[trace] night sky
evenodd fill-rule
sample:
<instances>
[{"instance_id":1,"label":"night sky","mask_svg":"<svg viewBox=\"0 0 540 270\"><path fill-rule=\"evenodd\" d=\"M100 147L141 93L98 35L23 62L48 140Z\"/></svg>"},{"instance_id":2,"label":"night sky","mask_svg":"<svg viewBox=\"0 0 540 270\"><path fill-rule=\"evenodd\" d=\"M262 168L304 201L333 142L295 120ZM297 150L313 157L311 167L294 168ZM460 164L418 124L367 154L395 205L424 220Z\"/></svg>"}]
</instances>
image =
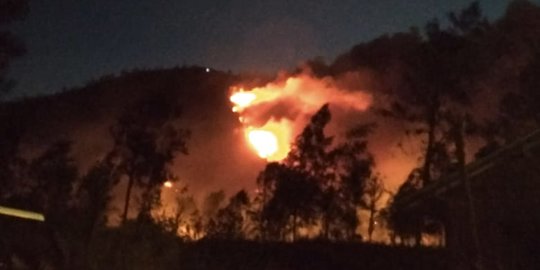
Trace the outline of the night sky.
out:
<instances>
[{"instance_id":1,"label":"night sky","mask_svg":"<svg viewBox=\"0 0 540 270\"><path fill-rule=\"evenodd\" d=\"M271 1L249 0L216 1L202 0L191 1L167 0L56 0L52 1L31 1L31 12L25 21L17 24L14 29L26 42L29 54L15 62L12 67L11 76L20 82L14 95L30 95L52 93L64 87L80 86L92 79L105 75L135 68L156 67L170 67L180 65L201 65L223 70L272 73L279 69L289 68L308 58L320 56L330 60L359 42L367 41L385 33L405 31L411 26L421 26L434 17L443 18L448 11L459 10L469 5L470 0L427 0L405 1L391 0L379 1L357 0L326 1L316 0L277 0ZM501 17L508 0L479 1L484 12L490 19Z\"/></svg>"}]
</instances>

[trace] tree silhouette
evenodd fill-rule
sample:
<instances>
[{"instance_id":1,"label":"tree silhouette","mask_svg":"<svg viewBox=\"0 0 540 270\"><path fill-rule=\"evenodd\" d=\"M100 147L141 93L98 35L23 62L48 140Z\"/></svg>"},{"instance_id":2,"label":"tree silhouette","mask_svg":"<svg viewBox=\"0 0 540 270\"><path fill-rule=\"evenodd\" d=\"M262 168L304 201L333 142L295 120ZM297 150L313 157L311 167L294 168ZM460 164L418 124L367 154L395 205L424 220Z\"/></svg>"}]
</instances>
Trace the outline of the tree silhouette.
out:
<instances>
[{"instance_id":1,"label":"tree silhouette","mask_svg":"<svg viewBox=\"0 0 540 270\"><path fill-rule=\"evenodd\" d=\"M417 168L411 172L406 180L399 188L395 196L389 202L385 212L388 225L392 232L391 239L392 243L395 244L397 239L399 238L401 244L419 245L421 240L421 235L423 227L423 218L420 213L405 213L396 206L395 202L400 200L405 197L410 195L418 190L417 184L421 182L421 169Z\"/></svg>"},{"instance_id":2,"label":"tree silhouette","mask_svg":"<svg viewBox=\"0 0 540 270\"><path fill-rule=\"evenodd\" d=\"M450 13L449 17L452 24L448 29L441 29L439 23L435 20L426 25L426 40L422 41L416 48L405 60L406 68L404 82L395 93L395 100L384 113L410 124L406 134L423 137L425 148L423 157L421 185L425 185L438 178L447 168L450 164L447 133L450 125L446 119L447 115L458 112L468 117L467 107L475 93L474 85L476 76L482 72L488 64L476 41L487 31L489 25L481 13L476 2L458 14Z\"/></svg>"},{"instance_id":3,"label":"tree silhouette","mask_svg":"<svg viewBox=\"0 0 540 270\"><path fill-rule=\"evenodd\" d=\"M257 194L254 200L254 206L257 208L252 211L252 218L257 225L258 237L262 240L266 240L271 239L270 228L275 226L273 221L268 218L268 214L262 214L267 210L265 209L273 194L276 188L276 183L282 169L282 165L277 162L271 162L266 165L264 170L260 172L256 180L258 185Z\"/></svg>"},{"instance_id":4,"label":"tree silhouette","mask_svg":"<svg viewBox=\"0 0 540 270\"><path fill-rule=\"evenodd\" d=\"M305 127L292 146L291 151L283 163L269 163L258 178L259 191L256 202L260 204L260 217L258 221L263 239L290 240L296 240L299 228L320 224L320 236L324 239L351 239L355 237L355 231L359 223L357 215L357 211L361 204L364 191L364 181L371 175L372 158L366 150L367 141L365 137L370 129L369 125L362 125L353 130L348 134L346 142L332 148L333 138L325 135L324 128L330 122L331 117L328 105L324 105L311 119L310 123Z\"/></svg>"},{"instance_id":5,"label":"tree silhouette","mask_svg":"<svg viewBox=\"0 0 540 270\"><path fill-rule=\"evenodd\" d=\"M260 222L261 232L263 239L285 240L289 232L292 240L296 240L298 224L312 224L321 213L323 198L322 188L329 183L331 175L329 171L329 156L327 152L327 148L333 140L324 135L324 128L330 120L328 105L324 105L311 119L310 123L305 127L292 146L289 154L282 164L276 163L269 163L257 179L261 191L259 195L261 197Z\"/></svg>"},{"instance_id":6,"label":"tree silhouette","mask_svg":"<svg viewBox=\"0 0 540 270\"><path fill-rule=\"evenodd\" d=\"M309 196L316 199L311 200L319 210L321 216L322 230L323 237L329 239L329 224L332 218L331 215L333 211L332 204L334 196L333 183L335 179L335 175L332 169L333 161L330 155L329 148L333 141L333 137L327 137L324 132L324 128L331 121L331 116L328 104L325 104L312 116L310 121L301 134L297 138L295 142L291 147L291 151L283 163L295 171L305 174L305 179L310 183L314 183L316 187L311 190L313 193ZM296 196L291 193L287 196Z\"/></svg>"},{"instance_id":7,"label":"tree silhouette","mask_svg":"<svg viewBox=\"0 0 540 270\"><path fill-rule=\"evenodd\" d=\"M109 164L104 161L100 161L95 164L82 178L78 187L74 195L75 210L73 214L73 219L75 219L73 226L78 231L76 237L75 242L79 242L80 250L77 260L78 265L74 265L81 269L88 264L88 252L93 238L98 228L102 228L106 226L107 208L111 198L111 190L115 180L112 164Z\"/></svg>"},{"instance_id":8,"label":"tree silhouette","mask_svg":"<svg viewBox=\"0 0 540 270\"><path fill-rule=\"evenodd\" d=\"M489 55L491 51L485 48L482 40L486 39L491 27L480 11L478 3L474 3L458 14L449 13L450 26L446 29L441 29L440 24L435 20L426 25L426 38L408 61L407 82L397 99L391 106L389 115L409 124L407 135L420 137L425 147L422 151L422 164L411 171L408 178L398 191L394 198L394 202L408 196L442 176L460 169L461 156L466 138L464 136L461 147L457 147L455 132L457 124L463 128L463 136L475 134L477 125L473 120L471 102L478 92L477 80L493 62L495 58ZM420 215L402 213L391 205L388 212L391 226L403 241L420 244L422 230L426 229L426 222L431 218Z\"/></svg>"},{"instance_id":9,"label":"tree silhouette","mask_svg":"<svg viewBox=\"0 0 540 270\"><path fill-rule=\"evenodd\" d=\"M219 190L217 191L211 192L205 197L201 208L202 220L205 231L208 231L208 227L215 218L225 199L225 194L223 190Z\"/></svg>"},{"instance_id":10,"label":"tree silhouette","mask_svg":"<svg viewBox=\"0 0 540 270\"><path fill-rule=\"evenodd\" d=\"M120 118L115 126L111 130L114 142L114 150L108 155L108 160L116 165L117 173L127 179L126 196L121 217L123 223L127 220L132 189L135 186L143 189L143 196L152 197L160 185L172 177L169 168L177 153L187 154L186 140L189 134L187 130L178 127L177 121L180 115L179 107L175 99L166 96L154 95L139 102L130 108Z\"/></svg>"},{"instance_id":11,"label":"tree silhouette","mask_svg":"<svg viewBox=\"0 0 540 270\"><path fill-rule=\"evenodd\" d=\"M14 115L4 108L0 110L0 162L3 166L0 166L0 199L5 199L13 194L16 188L17 179L17 174L21 172L25 164L23 159L19 155L19 148L21 139L25 129L18 120L18 115ZM10 24L25 17L29 8L28 1L24 1L0 0L0 102L4 100L5 95L14 87L14 81L7 78L7 75L10 64L13 60L24 55L25 51L24 45L18 37L11 31L7 29Z\"/></svg>"},{"instance_id":12,"label":"tree silhouette","mask_svg":"<svg viewBox=\"0 0 540 270\"><path fill-rule=\"evenodd\" d=\"M317 183L304 172L294 169L282 164L274 163L270 163L261 174L263 178L260 178L267 186L264 192L264 196L269 196L260 213L263 227L269 239L284 240L288 238L294 241L297 237L298 228L302 225L312 224L316 218L318 213L317 208L317 197L320 193Z\"/></svg>"},{"instance_id":13,"label":"tree silhouette","mask_svg":"<svg viewBox=\"0 0 540 270\"><path fill-rule=\"evenodd\" d=\"M5 200L13 196L17 196L28 191L26 189L21 183L25 182L24 171L26 170L27 162L23 157L22 159L20 152L21 142L26 129L17 119L16 115L9 113L2 113L2 118L0 122L0 162L3 164L0 167L0 199Z\"/></svg>"},{"instance_id":14,"label":"tree silhouette","mask_svg":"<svg viewBox=\"0 0 540 270\"><path fill-rule=\"evenodd\" d=\"M331 218L334 227L332 235L333 239L352 240L356 240L356 229L360 223L357 214L358 208L368 208L365 201L367 192L369 192L369 181L372 177L372 169L374 164L372 156L367 150L367 136L375 126L372 124L360 124L349 131L346 137L346 141L332 150L331 155L334 163L333 168L336 172L336 178L331 190L335 196L330 196L333 207L333 215Z\"/></svg>"},{"instance_id":15,"label":"tree silhouette","mask_svg":"<svg viewBox=\"0 0 540 270\"><path fill-rule=\"evenodd\" d=\"M496 142L497 137L504 141L509 142L527 134L540 127L540 110L537 108L540 103L540 95L537 93L540 86L540 80L537 78L540 71L540 45L536 54L520 74L518 84L520 88L516 91L511 91L506 93L500 104L500 108L498 117L488 128L484 134L490 142Z\"/></svg>"},{"instance_id":16,"label":"tree silhouette","mask_svg":"<svg viewBox=\"0 0 540 270\"><path fill-rule=\"evenodd\" d=\"M70 203L73 186L77 179L78 170L73 159L70 156L70 143L66 142L60 142L55 144L44 152L41 156L31 162L29 173L34 182L33 190L35 197L45 214L47 221L60 225L64 219Z\"/></svg>"},{"instance_id":17,"label":"tree silhouette","mask_svg":"<svg viewBox=\"0 0 540 270\"><path fill-rule=\"evenodd\" d=\"M235 240L245 239L245 226L247 219L247 214L246 212L249 206L250 202L248 195L244 190L241 190L231 198L227 206L219 210L209 226L206 237L211 238Z\"/></svg>"},{"instance_id":18,"label":"tree silhouette","mask_svg":"<svg viewBox=\"0 0 540 270\"><path fill-rule=\"evenodd\" d=\"M43 152L40 156L30 162L28 175L31 180L30 193L27 198L29 202L35 203L34 207L42 211L45 217L45 225L48 229L49 237L50 241L54 243L61 252L64 265L73 265L75 258L78 244L75 240L80 229L78 221L75 215L74 201L72 196L75 183L78 179L78 170L74 161L71 157L71 143L63 141L54 144Z\"/></svg>"},{"instance_id":19,"label":"tree silhouette","mask_svg":"<svg viewBox=\"0 0 540 270\"><path fill-rule=\"evenodd\" d=\"M368 229L368 241L372 241L372 236L375 229L376 217L379 211L377 205L382 198L385 192L381 179L377 175L369 178L366 182L364 199L366 208L369 212Z\"/></svg>"},{"instance_id":20,"label":"tree silhouette","mask_svg":"<svg viewBox=\"0 0 540 270\"><path fill-rule=\"evenodd\" d=\"M21 56L26 52L25 47L21 40L14 34L10 31L5 29L5 26L10 24L15 21L23 19L26 15L28 13L29 7L28 1L0 0L0 76L0 98L3 98L6 93L14 87L14 81L10 80L6 77L9 66L11 61Z\"/></svg>"},{"instance_id":21,"label":"tree silhouette","mask_svg":"<svg viewBox=\"0 0 540 270\"><path fill-rule=\"evenodd\" d=\"M193 196L189 194L187 186L185 186L180 188L175 197L174 203L176 204L172 215L163 212L157 219L158 224L168 232L177 235L185 240L197 240L203 232L202 223L202 218L200 215L198 207Z\"/></svg>"}]
</instances>

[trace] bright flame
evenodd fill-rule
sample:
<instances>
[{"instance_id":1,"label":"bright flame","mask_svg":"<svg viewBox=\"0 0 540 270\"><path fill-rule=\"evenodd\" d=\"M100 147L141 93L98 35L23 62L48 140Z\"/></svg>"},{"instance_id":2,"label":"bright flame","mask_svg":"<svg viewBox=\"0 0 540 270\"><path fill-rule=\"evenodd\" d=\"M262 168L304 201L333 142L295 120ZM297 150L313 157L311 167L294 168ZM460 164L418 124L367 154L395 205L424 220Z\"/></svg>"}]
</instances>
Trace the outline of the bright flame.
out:
<instances>
[{"instance_id":1,"label":"bright flame","mask_svg":"<svg viewBox=\"0 0 540 270\"><path fill-rule=\"evenodd\" d=\"M286 120L280 121L269 121L263 126L259 128L248 127L245 132L247 140L257 153L258 156L269 161L279 161L285 158L290 150L291 132L292 127L290 122Z\"/></svg>"},{"instance_id":2,"label":"bright flame","mask_svg":"<svg viewBox=\"0 0 540 270\"><path fill-rule=\"evenodd\" d=\"M310 117L325 103L350 111L363 111L368 108L371 102L371 96L361 91L352 91L344 90L331 78L316 78L306 73L281 79L261 87L257 87L247 90L240 87L232 87L232 93L229 100L233 103L232 111L239 114L239 121L244 127L246 139L260 157L269 161L282 161L288 154L294 137L298 135L307 123Z\"/></svg>"},{"instance_id":3,"label":"bright flame","mask_svg":"<svg viewBox=\"0 0 540 270\"><path fill-rule=\"evenodd\" d=\"M276 136L272 132L264 130L259 130L254 130L248 131L248 138L250 143L256 150L261 158L267 158L276 153L278 149L278 145Z\"/></svg>"},{"instance_id":4,"label":"bright flame","mask_svg":"<svg viewBox=\"0 0 540 270\"><path fill-rule=\"evenodd\" d=\"M236 106L233 107L233 112L237 112L247 107L256 99L256 95L251 92L247 92L241 91L235 93L230 97L230 101L236 105Z\"/></svg>"}]
</instances>

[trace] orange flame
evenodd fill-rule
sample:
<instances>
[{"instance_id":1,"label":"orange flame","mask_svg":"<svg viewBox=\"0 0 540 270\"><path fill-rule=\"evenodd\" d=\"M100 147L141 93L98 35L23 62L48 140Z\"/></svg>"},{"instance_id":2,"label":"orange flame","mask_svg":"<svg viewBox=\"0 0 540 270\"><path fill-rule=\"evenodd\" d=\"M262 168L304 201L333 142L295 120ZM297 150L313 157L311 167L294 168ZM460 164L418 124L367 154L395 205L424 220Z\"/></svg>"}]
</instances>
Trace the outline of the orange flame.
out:
<instances>
[{"instance_id":1,"label":"orange flame","mask_svg":"<svg viewBox=\"0 0 540 270\"><path fill-rule=\"evenodd\" d=\"M234 103L235 105L233 108L233 112L238 112L247 107L256 99L256 95L254 93L241 91L235 93L230 97L230 101Z\"/></svg>"},{"instance_id":2,"label":"orange flame","mask_svg":"<svg viewBox=\"0 0 540 270\"><path fill-rule=\"evenodd\" d=\"M257 151L261 158L267 158L272 155L278 151L278 146L277 139L273 132L259 129L255 129L247 132L248 137L250 142Z\"/></svg>"},{"instance_id":3,"label":"orange flame","mask_svg":"<svg viewBox=\"0 0 540 270\"><path fill-rule=\"evenodd\" d=\"M246 140L255 151L258 156L269 161L281 161L288 155L293 139L305 125L309 119L309 116L316 112L323 104L327 103L356 111L364 111L371 102L371 96L363 92L357 91L345 91L337 87L334 81L329 78L321 79L302 74L289 77L282 81L273 82L261 87L257 87L249 90L239 87L232 87L232 93L229 99L233 104L232 110L240 115L238 119L243 124Z\"/></svg>"},{"instance_id":4,"label":"orange flame","mask_svg":"<svg viewBox=\"0 0 540 270\"><path fill-rule=\"evenodd\" d=\"M270 121L260 128L247 127L245 131L245 135L248 141L260 157L269 161L279 161L285 158L290 150L291 130L291 125L285 120L279 122L275 121Z\"/></svg>"}]
</instances>

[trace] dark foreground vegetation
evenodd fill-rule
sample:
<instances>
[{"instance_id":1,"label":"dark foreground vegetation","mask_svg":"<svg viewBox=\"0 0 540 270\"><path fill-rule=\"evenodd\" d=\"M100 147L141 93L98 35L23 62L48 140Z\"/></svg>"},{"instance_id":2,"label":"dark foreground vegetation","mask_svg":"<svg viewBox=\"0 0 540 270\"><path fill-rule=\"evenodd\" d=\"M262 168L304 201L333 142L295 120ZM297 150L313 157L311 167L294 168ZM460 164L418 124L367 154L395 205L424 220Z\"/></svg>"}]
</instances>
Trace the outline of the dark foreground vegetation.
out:
<instances>
[{"instance_id":1,"label":"dark foreground vegetation","mask_svg":"<svg viewBox=\"0 0 540 270\"><path fill-rule=\"evenodd\" d=\"M203 240L196 242L183 242L172 236L167 236L147 228L139 234L134 227L132 231L110 230L103 232L102 239L122 239L129 241L106 245L95 245L100 249L94 251L90 264L92 269L209 269L259 269L263 270L284 269L310 269L314 270L333 269L383 269L387 270L400 269L450 269L445 250L422 247L400 247L354 242L298 241L293 243L275 242L263 242L240 240Z\"/></svg>"},{"instance_id":2,"label":"dark foreground vegetation","mask_svg":"<svg viewBox=\"0 0 540 270\"><path fill-rule=\"evenodd\" d=\"M370 244L354 243L334 243L306 241L307 242L283 243L233 242L222 241L224 242L200 242L184 246L180 252L180 264L189 269L306 269L368 269L387 269L391 270L398 269L450 269L444 251L422 247L412 248Z\"/></svg>"},{"instance_id":3,"label":"dark foreground vegetation","mask_svg":"<svg viewBox=\"0 0 540 270\"><path fill-rule=\"evenodd\" d=\"M0 222L4 233L14 234L15 238L3 237L2 248L6 248L15 253L11 263L2 256L1 269L82 269L95 270L102 269L135 270L199 269L203 270L224 269L307 269L389 269L453 269L447 251L441 248L394 246L356 242L340 242L320 240L301 240L294 242L263 242L250 240L204 239L195 242L182 239L175 234L163 230L163 228L152 222L140 220L129 222L119 227L97 229L91 238L77 243L68 256L62 250L66 243L55 238L54 233L43 224L2 218Z\"/></svg>"}]
</instances>

